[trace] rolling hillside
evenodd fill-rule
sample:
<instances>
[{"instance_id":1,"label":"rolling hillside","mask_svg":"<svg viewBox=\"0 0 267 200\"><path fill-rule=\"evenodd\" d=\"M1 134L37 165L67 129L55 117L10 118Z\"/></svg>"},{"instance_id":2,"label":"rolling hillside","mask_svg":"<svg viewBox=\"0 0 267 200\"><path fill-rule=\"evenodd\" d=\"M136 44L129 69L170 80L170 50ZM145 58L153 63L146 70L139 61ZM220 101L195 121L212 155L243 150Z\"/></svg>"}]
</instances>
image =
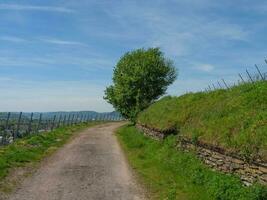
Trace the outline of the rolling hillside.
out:
<instances>
[{"instance_id":1,"label":"rolling hillside","mask_svg":"<svg viewBox=\"0 0 267 200\"><path fill-rule=\"evenodd\" d=\"M238 153L246 159L259 159L267 161L267 81L260 81L253 84L243 84L227 89L208 92L189 93L178 97L174 97L168 96L161 99L153 104L139 115L138 119L138 123L150 128L156 129L160 131L170 131L185 137L193 141L199 141L223 148Z\"/></svg>"}]
</instances>

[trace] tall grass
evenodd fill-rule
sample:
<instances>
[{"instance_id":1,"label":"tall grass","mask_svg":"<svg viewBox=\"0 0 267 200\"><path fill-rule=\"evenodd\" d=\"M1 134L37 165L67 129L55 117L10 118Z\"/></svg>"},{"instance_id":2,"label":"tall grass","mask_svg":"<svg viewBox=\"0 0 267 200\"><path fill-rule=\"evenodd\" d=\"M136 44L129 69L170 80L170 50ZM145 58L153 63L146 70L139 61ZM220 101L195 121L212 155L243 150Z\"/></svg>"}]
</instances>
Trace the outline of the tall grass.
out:
<instances>
[{"instance_id":1,"label":"tall grass","mask_svg":"<svg viewBox=\"0 0 267 200\"><path fill-rule=\"evenodd\" d=\"M267 188L258 185L254 185L250 187L244 187L238 178L233 176L215 172L203 165L199 159L193 154L179 151L174 148L175 140L175 136L170 136L162 142L156 141L146 137L133 126L124 126L118 130L117 135L124 149L132 167L136 170L140 178L148 189L150 194L151 199L186 200L267 200Z\"/></svg>"},{"instance_id":2,"label":"tall grass","mask_svg":"<svg viewBox=\"0 0 267 200\"><path fill-rule=\"evenodd\" d=\"M260 157L267 162L267 81L259 81L253 84L243 84L227 89L205 92L192 93L177 97L165 97L153 104L139 115L138 122L149 127L155 128L162 131L171 129L175 129L177 133L190 139L198 140L237 152L244 156L244 158L255 158Z\"/></svg>"}]
</instances>

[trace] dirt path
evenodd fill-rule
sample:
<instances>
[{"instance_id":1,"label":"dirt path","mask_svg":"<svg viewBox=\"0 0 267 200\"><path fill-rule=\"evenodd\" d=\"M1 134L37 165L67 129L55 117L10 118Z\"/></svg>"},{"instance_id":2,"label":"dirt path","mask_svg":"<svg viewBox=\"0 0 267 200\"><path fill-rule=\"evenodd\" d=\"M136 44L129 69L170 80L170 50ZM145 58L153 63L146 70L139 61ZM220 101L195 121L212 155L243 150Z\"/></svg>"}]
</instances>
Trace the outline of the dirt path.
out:
<instances>
[{"instance_id":1,"label":"dirt path","mask_svg":"<svg viewBox=\"0 0 267 200\"><path fill-rule=\"evenodd\" d=\"M144 199L143 192L137 184L129 168L113 132L122 123L110 123L90 128L82 133L72 141L66 145L45 162L31 177L26 178L18 189L10 196L9 200L137 200Z\"/></svg>"}]
</instances>

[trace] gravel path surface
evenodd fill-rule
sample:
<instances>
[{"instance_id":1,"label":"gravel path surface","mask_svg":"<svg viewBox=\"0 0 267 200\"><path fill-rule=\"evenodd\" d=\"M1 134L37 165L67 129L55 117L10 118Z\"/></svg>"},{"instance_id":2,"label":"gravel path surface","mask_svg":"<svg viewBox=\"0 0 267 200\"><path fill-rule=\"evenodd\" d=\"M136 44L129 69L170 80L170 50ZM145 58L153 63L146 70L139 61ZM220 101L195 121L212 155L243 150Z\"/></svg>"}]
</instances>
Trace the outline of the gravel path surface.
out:
<instances>
[{"instance_id":1,"label":"gravel path surface","mask_svg":"<svg viewBox=\"0 0 267 200\"><path fill-rule=\"evenodd\" d=\"M99 125L82 132L69 143L45 161L37 171L31 176L25 179L20 186L9 198L11 200L144 200L144 192L137 183L129 167L122 151L118 143L115 135L113 134L115 129L122 125L122 123L107 123L109 124Z\"/></svg>"}]
</instances>

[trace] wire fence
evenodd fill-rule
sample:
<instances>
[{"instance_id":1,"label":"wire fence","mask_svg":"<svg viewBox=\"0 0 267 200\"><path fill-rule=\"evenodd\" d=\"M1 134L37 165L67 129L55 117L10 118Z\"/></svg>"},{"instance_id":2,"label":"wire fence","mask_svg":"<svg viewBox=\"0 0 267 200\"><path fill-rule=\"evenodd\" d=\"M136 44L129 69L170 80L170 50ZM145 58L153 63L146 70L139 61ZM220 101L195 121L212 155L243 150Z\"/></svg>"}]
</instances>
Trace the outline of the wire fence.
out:
<instances>
[{"instance_id":1,"label":"wire fence","mask_svg":"<svg viewBox=\"0 0 267 200\"><path fill-rule=\"evenodd\" d=\"M96 113L96 114L81 112L61 114L56 114L47 116L47 113L21 113L23 112L17 113L9 112L7 113L1 113L0 118L0 145L6 145L11 143L16 139L24 137L28 135L35 134L52 131L53 129L58 128L64 126L69 126L87 122L96 121L120 121L124 119L117 113Z\"/></svg>"},{"instance_id":2,"label":"wire fence","mask_svg":"<svg viewBox=\"0 0 267 200\"><path fill-rule=\"evenodd\" d=\"M248 83L252 83L252 84L259 81L267 81L267 72L263 72L263 70L256 64L254 65L255 69L253 73L249 72L246 68L245 75L240 73L238 75L239 79L237 82L233 83L226 83L228 82L224 79L222 79L216 83L213 83L206 88L205 89L206 92L209 92L214 90L223 89L230 89L230 88L241 84ZM265 64L267 64L267 60L265 58Z\"/></svg>"}]
</instances>

